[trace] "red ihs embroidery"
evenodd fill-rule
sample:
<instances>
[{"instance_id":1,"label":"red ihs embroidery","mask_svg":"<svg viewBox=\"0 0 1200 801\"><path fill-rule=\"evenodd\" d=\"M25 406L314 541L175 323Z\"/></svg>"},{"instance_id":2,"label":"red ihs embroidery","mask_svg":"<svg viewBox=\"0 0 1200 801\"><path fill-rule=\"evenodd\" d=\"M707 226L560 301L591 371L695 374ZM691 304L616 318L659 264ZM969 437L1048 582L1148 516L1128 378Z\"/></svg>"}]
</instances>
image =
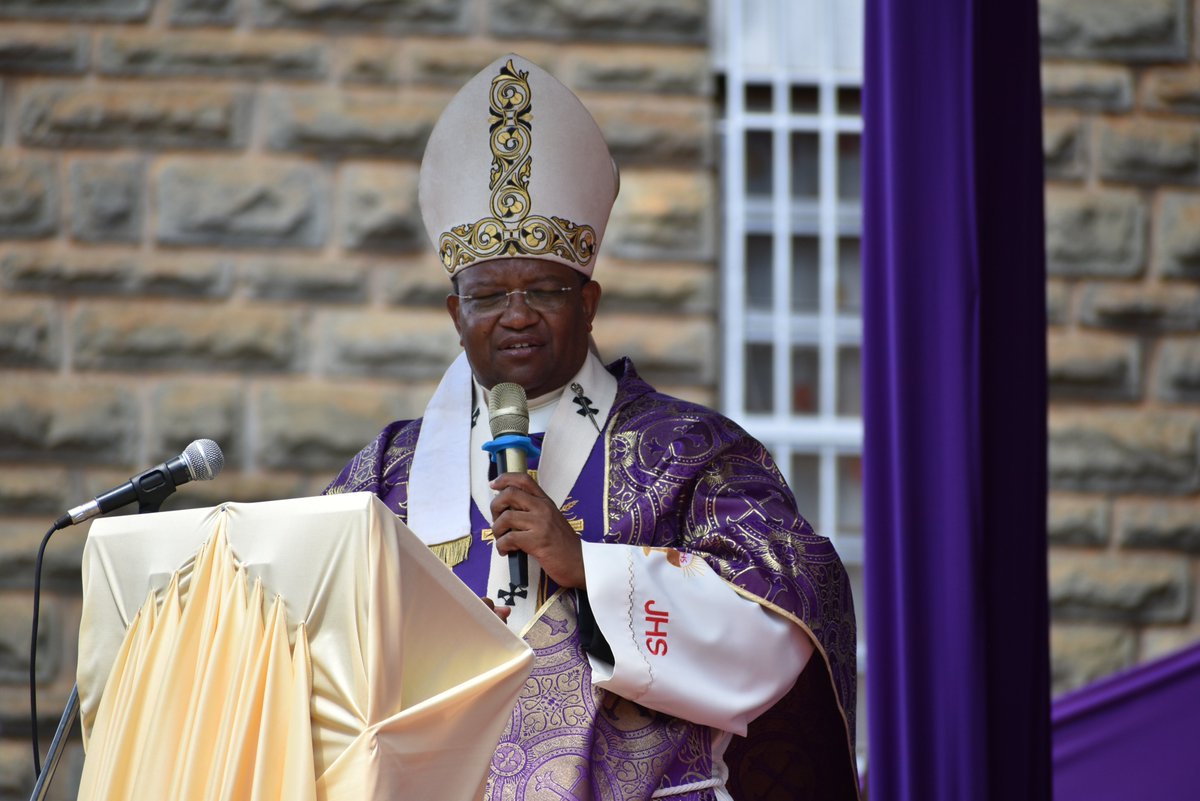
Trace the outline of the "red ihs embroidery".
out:
<instances>
[{"instance_id":1,"label":"red ihs embroidery","mask_svg":"<svg viewBox=\"0 0 1200 801\"><path fill-rule=\"evenodd\" d=\"M669 615L667 611L654 608L654 600L648 600L643 607L646 614L646 623L650 628L644 632L647 636L646 645L651 654L657 656L665 656L668 650L666 626L669 620Z\"/></svg>"}]
</instances>

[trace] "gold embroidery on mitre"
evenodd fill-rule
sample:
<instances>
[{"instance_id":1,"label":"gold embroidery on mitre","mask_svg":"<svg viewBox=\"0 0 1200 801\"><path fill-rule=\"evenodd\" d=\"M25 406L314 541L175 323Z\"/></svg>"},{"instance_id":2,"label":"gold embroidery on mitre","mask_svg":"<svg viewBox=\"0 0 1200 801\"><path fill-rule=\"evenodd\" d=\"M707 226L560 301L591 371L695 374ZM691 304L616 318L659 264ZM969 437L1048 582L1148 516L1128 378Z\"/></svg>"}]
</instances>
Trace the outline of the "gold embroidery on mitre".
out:
<instances>
[{"instance_id":1,"label":"gold embroidery on mitre","mask_svg":"<svg viewBox=\"0 0 1200 801\"><path fill-rule=\"evenodd\" d=\"M445 268L451 274L477 260L505 256L554 256L584 266L590 264L596 254L596 237L594 229L557 216L530 215L532 201L528 190L532 169L532 100L527 71L518 71L510 58L491 82L489 114L490 145L493 156L489 182L491 216L453 227L439 238L439 253Z\"/></svg>"}]
</instances>

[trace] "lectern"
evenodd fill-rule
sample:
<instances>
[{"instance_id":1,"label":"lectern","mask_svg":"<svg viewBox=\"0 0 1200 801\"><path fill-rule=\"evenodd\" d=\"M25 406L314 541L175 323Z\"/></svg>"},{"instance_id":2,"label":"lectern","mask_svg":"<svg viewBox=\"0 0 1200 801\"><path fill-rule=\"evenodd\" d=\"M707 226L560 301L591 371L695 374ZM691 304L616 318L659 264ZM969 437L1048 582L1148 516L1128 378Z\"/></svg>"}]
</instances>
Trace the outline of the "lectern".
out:
<instances>
[{"instance_id":1,"label":"lectern","mask_svg":"<svg viewBox=\"0 0 1200 801\"><path fill-rule=\"evenodd\" d=\"M93 524L85 550L78 678L80 714L86 752L80 799L399 799L460 801L479 797L494 747L532 665L532 652L371 494L358 493L104 519Z\"/></svg>"}]
</instances>

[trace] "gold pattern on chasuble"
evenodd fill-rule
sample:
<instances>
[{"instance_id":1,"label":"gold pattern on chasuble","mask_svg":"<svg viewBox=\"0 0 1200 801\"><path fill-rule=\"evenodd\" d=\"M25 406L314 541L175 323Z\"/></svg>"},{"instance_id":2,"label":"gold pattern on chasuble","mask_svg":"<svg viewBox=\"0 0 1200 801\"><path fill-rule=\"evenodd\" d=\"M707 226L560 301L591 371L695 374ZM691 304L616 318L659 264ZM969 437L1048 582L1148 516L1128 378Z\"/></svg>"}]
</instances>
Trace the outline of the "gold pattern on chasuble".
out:
<instances>
[{"instance_id":1,"label":"gold pattern on chasuble","mask_svg":"<svg viewBox=\"0 0 1200 801\"><path fill-rule=\"evenodd\" d=\"M629 801L649 797L671 763L691 754L691 737L702 730L674 719L666 725L654 725L665 716L592 686L590 665L579 641L576 609L571 593L559 591L522 636L535 652L535 667L521 690L508 728L502 735L494 754L485 794L489 801L516 799L602 799L606 801ZM689 782L708 777L701 769L688 770ZM708 754L703 748L696 768Z\"/></svg>"},{"instance_id":2,"label":"gold pattern on chasuble","mask_svg":"<svg viewBox=\"0 0 1200 801\"><path fill-rule=\"evenodd\" d=\"M407 437L402 440L394 442L385 452L381 474L383 479L383 489L393 488L403 486L404 490L396 500L393 510L400 517L407 520L408 508L408 486L412 461L416 448L416 437Z\"/></svg>"},{"instance_id":3,"label":"gold pattern on chasuble","mask_svg":"<svg viewBox=\"0 0 1200 801\"><path fill-rule=\"evenodd\" d=\"M784 498L777 487L785 486L768 451L762 446L729 448L718 444L718 439L730 443L730 432L713 429L708 421L696 415L694 405L683 401L654 404L652 409L622 408L622 418L609 425L611 429L626 429L610 435L605 508L606 531L622 530L614 540L633 544L674 545L691 552L707 554L704 559L724 580L736 583L743 576L795 575L824 569L808 546L808 538L824 540L813 533L801 534L793 521L781 519L777 513ZM681 463L708 465L699 470L679 542L657 543L655 531L659 517L669 514L686 482L682 475L673 475L669 464L659 461L664 450ZM738 531L737 544L743 555L735 559L721 544L726 531ZM648 412L657 420L671 421L669 432L653 425L644 427L638 423Z\"/></svg>"},{"instance_id":4,"label":"gold pattern on chasuble","mask_svg":"<svg viewBox=\"0 0 1200 801\"><path fill-rule=\"evenodd\" d=\"M415 451L415 437L411 443L395 443L390 446L385 454L383 462L383 475L390 473L397 464L404 460L411 460Z\"/></svg>"},{"instance_id":5,"label":"gold pattern on chasuble","mask_svg":"<svg viewBox=\"0 0 1200 801\"><path fill-rule=\"evenodd\" d=\"M491 216L453 227L439 237L439 253L445 268L451 274L477 260L502 256L535 256L554 255L566 261L586 266L595 258L596 238L594 229L557 216L529 215L532 203L529 187L532 170L532 94L528 80L528 71L518 71L510 59L493 79L490 89L489 124L492 158L489 182Z\"/></svg>"},{"instance_id":6,"label":"gold pattern on chasuble","mask_svg":"<svg viewBox=\"0 0 1200 801\"><path fill-rule=\"evenodd\" d=\"M711 488L719 487L731 480L734 476L733 465L730 460L722 460L711 465L703 471L701 480Z\"/></svg>"},{"instance_id":7,"label":"gold pattern on chasuble","mask_svg":"<svg viewBox=\"0 0 1200 801\"><path fill-rule=\"evenodd\" d=\"M612 447L607 450L618 455L618 464L626 470L634 465L638 437L635 432L619 432L611 434ZM608 429L612 431L612 425Z\"/></svg>"},{"instance_id":8,"label":"gold pattern on chasuble","mask_svg":"<svg viewBox=\"0 0 1200 801\"><path fill-rule=\"evenodd\" d=\"M375 464L377 460L377 455L383 446L382 439L377 437L368 447L354 457L350 467L345 481L338 485L327 489L324 494L339 494L357 492L372 484L376 476L375 471Z\"/></svg>"}]
</instances>

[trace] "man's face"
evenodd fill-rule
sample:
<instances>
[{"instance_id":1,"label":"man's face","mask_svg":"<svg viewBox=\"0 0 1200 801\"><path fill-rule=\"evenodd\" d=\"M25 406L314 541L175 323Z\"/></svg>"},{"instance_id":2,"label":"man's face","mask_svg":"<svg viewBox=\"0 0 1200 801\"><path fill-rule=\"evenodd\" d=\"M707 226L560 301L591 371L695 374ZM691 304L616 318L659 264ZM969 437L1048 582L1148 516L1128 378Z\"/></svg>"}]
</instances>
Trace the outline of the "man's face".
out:
<instances>
[{"instance_id":1,"label":"man's face","mask_svg":"<svg viewBox=\"0 0 1200 801\"><path fill-rule=\"evenodd\" d=\"M566 287L561 308L544 312L530 307L522 293L507 298L507 306L491 313L481 313L455 294L448 295L447 307L477 380L489 389L502 382L519 383L532 399L565 385L581 367L588 351L589 335L600 297L600 286L593 281L581 285L584 276L566 266L543 260L509 258L493 260L465 269L458 276L458 294L479 297L516 290L555 290Z\"/></svg>"}]
</instances>

